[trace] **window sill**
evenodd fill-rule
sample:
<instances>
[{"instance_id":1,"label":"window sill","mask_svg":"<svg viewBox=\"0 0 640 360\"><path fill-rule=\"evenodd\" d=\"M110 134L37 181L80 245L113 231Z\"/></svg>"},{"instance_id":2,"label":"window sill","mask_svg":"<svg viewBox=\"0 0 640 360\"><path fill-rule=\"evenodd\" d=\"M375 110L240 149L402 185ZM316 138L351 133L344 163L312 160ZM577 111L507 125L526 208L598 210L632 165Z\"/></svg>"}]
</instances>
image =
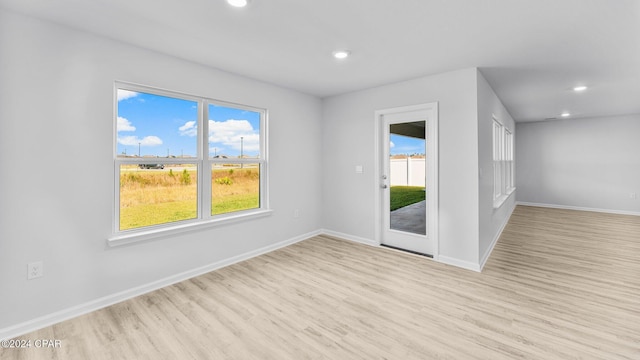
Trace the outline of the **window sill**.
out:
<instances>
[{"instance_id":1,"label":"window sill","mask_svg":"<svg viewBox=\"0 0 640 360\"><path fill-rule=\"evenodd\" d=\"M202 221L183 223L178 225L139 231L128 233L115 235L107 239L107 243L109 247L113 247L170 236L176 235L202 229L230 224L268 216L272 214L274 210L266 209L257 210L222 216L214 219Z\"/></svg>"},{"instance_id":2,"label":"window sill","mask_svg":"<svg viewBox=\"0 0 640 360\"><path fill-rule=\"evenodd\" d=\"M513 188L508 190L507 194L504 194L494 200L493 204L493 208L496 209L500 208L506 201L515 191L515 188Z\"/></svg>"}]
</instances>

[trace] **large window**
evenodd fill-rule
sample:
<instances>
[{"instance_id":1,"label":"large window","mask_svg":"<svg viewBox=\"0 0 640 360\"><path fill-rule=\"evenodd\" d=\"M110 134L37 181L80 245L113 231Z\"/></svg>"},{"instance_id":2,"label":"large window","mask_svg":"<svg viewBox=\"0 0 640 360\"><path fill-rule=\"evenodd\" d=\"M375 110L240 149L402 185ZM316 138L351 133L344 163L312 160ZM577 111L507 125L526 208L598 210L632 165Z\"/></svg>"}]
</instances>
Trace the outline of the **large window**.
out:
<instances>
[{"instance_id":1,"label":"large window","mask_svg":"<svg viewBox=\"0 0 640 360\"><path fill-rule=\"evenodd\" d=\"M494 117L493 120L493 163L494 185L493 198L494 208L500 207L508 197L515 189L514 174L514 160L513 133Z\"/></svg>"},{"instance_id":2,"label":"large window","mask_svg":"<svg viewBox=\"0 0 640 360\"><path fill-rule=\"evenodd\" d=\"M266 150L266 110L144 87L118 83L116 87L115 135L115 175L116 189L114 238L127 237L202 224L211 224L230 219L236 219L264 212L267 208L266 176L267 172Z\"/></svg>"}]
</instances>

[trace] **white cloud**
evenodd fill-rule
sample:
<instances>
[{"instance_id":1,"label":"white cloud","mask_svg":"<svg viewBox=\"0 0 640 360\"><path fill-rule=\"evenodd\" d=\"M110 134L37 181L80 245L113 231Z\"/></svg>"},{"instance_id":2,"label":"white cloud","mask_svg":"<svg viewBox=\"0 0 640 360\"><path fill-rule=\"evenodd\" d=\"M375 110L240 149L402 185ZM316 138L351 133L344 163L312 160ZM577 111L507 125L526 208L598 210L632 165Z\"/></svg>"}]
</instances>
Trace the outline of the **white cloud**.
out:
<instances>
[{"instance_id":1,"label":"white cloud","mask_svg":"<svg viewBox=\"0 0 640 360\"><path fill-rule=\"evenodd\" d=\"M394 148L395 146L395 145L391 140L390 142L389 148L390 146L390 148Z\"/></svg>"},{"instance_id":2,"label":"white cloud","mask_svg":"<svg viewBox=\"0 0 640 360\"><path fill-rule=\"evenodd\" d=\"M196 121L187 121L183 126L179 127L179 131L181 136L188 136L193 137L197 136L197 126Z\"/></svg>"},{"instance_id":3,"label":"white cloud","mask_svg":"<svg viewBox=\"0 0 640 360\"><path fill-rule=\"evenodd\" d=\"M257 132L258 130L253 128L250 122L246 120L240 120L231 119L224 121L219 121L209 120L209 141L212 143L221 144L225 146L239 151L241 147L241 136L244 152L257 152L260 148L260 137Z\"/></svg>"},{"instance_id":4,"label":"white cloud","mask_svg":"<svg viewBox=\"0 0 640 360\"><path fill-rule=\"evenodd\" d=\"M136 129L129 120L123 117L117 117L117 132L124 131L135 131Z\"/></svg>"},{"instance_id":5,"label":"white cloud","mask_svg":"<svg viewBox=\"0 0 640 360\"><path fill-rule=\"evenodd\" d=\"M118 101L119 101L131 98L136 96L140 94L139 93L127 90L119 89L117 91L117 95Z\"/></svg>"},{"instance_id":6,"label":"white cloud","mask_svg":"<svg viewBox=\"0 0 640 360\"><path fill-rule=\"evenodd\" d=\"M139 138L136 136L124 136L122 137L118 137L117 141L121 144L127 146L155 146L163 144L162 140L156 136L147 136L143 138Z\"/></svg>"}]
</instances>

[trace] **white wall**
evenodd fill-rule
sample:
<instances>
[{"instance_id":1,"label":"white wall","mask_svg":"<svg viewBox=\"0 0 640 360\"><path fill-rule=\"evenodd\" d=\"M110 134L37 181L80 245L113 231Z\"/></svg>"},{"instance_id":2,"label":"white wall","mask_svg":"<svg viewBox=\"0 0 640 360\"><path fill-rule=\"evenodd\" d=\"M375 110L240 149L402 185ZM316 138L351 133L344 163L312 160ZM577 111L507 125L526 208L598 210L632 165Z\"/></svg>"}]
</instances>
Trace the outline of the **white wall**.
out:
<instances>
[{"instance_id":1,"label":"white wall","mask_svg":"<svg viewBox=\"0 0 640 360\"><path fill-rule=\"evenodd\" d=\"M518 124L516 136L516 183L518 190L517 201L535 203L636 213L640 214L640 199L630 199L630 193L636 193L640 198L640 115L623 116L602 118L567 119L553 121Z\"/></svg>"},{"instance_id":2,"label":"white wall","mask_svg":"<svg viewBox=\"0 0 640 360\"><path fill-rule=\"evenodd\" d=\"M486 113L507 113L476 69L466 69L407 81L320 100L310 96L24 16L0 10L0 165L3 171L0 200L0 338L35 319L122 294L314 232L321 228L362 239L374 239L380 220L375 217L379 175L373 173L376 147L374 114L376 110L434 102L439 102L439 196L440 260L469 268L476 268L505 213L490 213L490 225L479 224L487 217L488 178L478 179L479 167L486 168L490 130L485 134ZM270 200L275 213L269 217L111 249L105 241L111 235L113 196L113 81L120 80L269 109ZM26 263L43 260L45 277L26 281ZM355 165L364 165L363 174L355 173ZM300 209L300 218L293 218L294 209Z\"/></svg>"},{"instance_id":3,"label":"white wall","mask_svg":"<svg viewBox=\"0 0 640 360\"><path fill-rule=\"evenodd\" d=\"M515 122L501 102L480 71L478 71L478 147L479 169L480 178L479 183L479 262L484 265L503 228L506 224L515 206L517 188L498 209L493 209L493 189L494 183L493 160L493 115L506 127L515 134L516 130Z\"/></svg>"},{"instance_id":4,"label":"white wall","mask_svg":"<svg viewBox=\"0 0 640 360\"><path fill-rule=\"evenodd\" d=\"M323 228L358 238L374 240L376 229L381 223L375 216L375 192L379 190L379 174L374 173L376 140L374 134L376 125L374 116L375 110L434 102L439 102L439 185L440 257L464 265L475 265L478 260L478 149L476 96L476 68L425 77L324 99L323 110ZM356 165L364 165L364 173L358 174L353 170Z\"/></svg>"},{"instance_id":5,"label":"white wall","mask_svg":"<svg viewBox=\"0 0 640 360\"><path fill-rule=\"evenodd\" d=\"M8 327L226 259L302 235L320 228L321 188L322 173L319 166L321 154L321 101L316 98L106 39L19 15L0 9L0 166L2 170L0 192L0 337ZM123 80L233 102L268 108L270 116L270 175L272 216L240 224L229 225L117 248L108 248L105 241L111 234L114 190L113 177L113 80ZM44 278L26 281L27 262L44 260ZM293 219L293 209L300 209L301 218Z\"/></svg>"}]
</instances>

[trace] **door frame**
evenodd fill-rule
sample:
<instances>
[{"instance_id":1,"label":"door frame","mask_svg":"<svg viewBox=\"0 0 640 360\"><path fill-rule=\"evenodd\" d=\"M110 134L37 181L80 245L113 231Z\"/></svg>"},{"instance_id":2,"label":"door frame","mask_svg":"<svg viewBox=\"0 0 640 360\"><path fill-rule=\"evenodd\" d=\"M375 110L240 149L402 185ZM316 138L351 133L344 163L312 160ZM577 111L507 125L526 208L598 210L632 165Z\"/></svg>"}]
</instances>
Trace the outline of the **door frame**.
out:
<instances>
[{"instance_id":1,"label":"door frame","mask_svg":"<svg viewBox=\"0 0 640 360\"><path fill-rule=\"evenodd\" d=\"M375 225L375 240L378 245L382 244L382 237L385 213L382 208L383 204L383 192L381 188L383 167L384 137L385 132L383 128L385 115L419 111L426 111L429 115L426 120L427 162L427 173L426 180L430 196L427 202L428 224L427 237L432 242L433 250L433 259L438 261L439 253L439 224L438 220L439 196L438 172L439 168L438 141L439 134L438 129L439 115L437 102L390 108L375 111L374 127L375 149L374 178L374 199Z\"/></svg>"}]
</instances>

